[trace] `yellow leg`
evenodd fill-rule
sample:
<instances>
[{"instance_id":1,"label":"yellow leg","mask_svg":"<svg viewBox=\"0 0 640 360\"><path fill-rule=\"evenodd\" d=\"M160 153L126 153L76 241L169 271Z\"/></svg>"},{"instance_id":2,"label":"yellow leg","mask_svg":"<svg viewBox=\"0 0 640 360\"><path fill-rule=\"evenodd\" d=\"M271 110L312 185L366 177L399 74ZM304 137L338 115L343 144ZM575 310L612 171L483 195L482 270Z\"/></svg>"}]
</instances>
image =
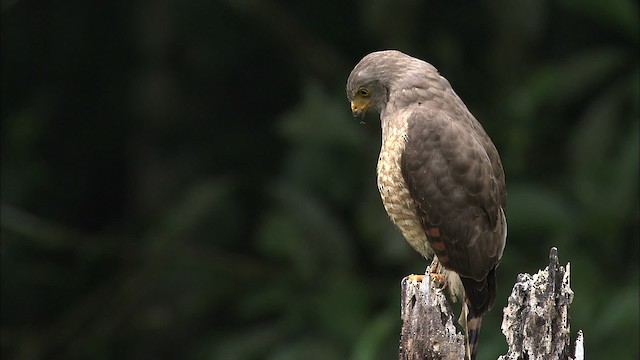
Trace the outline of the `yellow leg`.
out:
<instances>
[{"instance_id":1,"label":"yellow leg","mask_svg":"<svg viewBox=\"0 0 640 360\"><path fill-rule=\"evenodd\" d=\"M444 289L447 285L446 276L444 272L445 268L441 265L436 256L435 255L431 264L428 269L429 269L429 275L430 279L435 286L440 289Z\"/></svg>"},{"instance_id":2,"label":"yellow leg","mask_svg":"<svg viewBox=\"0 0 640 360\"><path fill-rule=\"evenodd\" d=\"M471 360L471 349L469 341L469 334L468 316L468 308L466 302L467 301L463 301L461 314L458 320L465 332L465 360Z\"/></svg>"}]
</instances>

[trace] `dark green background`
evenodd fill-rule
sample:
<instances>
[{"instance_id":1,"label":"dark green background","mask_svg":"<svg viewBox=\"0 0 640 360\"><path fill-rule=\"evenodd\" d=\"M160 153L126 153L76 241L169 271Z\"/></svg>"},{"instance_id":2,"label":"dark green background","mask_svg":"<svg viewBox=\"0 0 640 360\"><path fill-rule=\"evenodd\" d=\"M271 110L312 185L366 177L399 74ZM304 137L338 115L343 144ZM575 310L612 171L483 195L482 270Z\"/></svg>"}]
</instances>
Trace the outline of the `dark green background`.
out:
<instances>
[{"instance_id":1,"label":"dark green background","mask_svg":"<svg viewBox=\"0 0 640 360\"><path fill-rule=\"evenodd\" d=\"M410 248L387 219L375 185L375 165L380 142L379 120L371 113L365 126L353 121L343 88L350 70L364 54L378 49L395 48L435 64L491 135L501 154L507 176L509 237L498 276L498 302L483 323L479 359L493 359L507 351L500 329L501 311L518 273L543 269L551 246L558 246L561 263L570 262L575 297L571 310L572 334L583 328L589 359L638 359L639 321L639 61L638 2L631 0L494 1L490 2L401 0L323 1L230 0L224 1L1 1L2 125L1 358L7 359L396 359L400 324L400 281L405 274L422 272L428 263Z\"/></svg>"}]
</instances>

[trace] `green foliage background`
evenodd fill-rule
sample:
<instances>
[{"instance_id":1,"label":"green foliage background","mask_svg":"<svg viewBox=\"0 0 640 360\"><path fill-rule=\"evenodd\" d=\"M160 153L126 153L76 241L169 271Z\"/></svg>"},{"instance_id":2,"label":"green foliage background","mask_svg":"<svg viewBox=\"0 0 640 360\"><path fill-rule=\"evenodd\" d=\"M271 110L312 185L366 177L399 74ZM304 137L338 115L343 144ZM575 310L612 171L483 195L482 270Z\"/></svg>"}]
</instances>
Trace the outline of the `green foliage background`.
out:
<instances>
[{"instance_id":1,"label":"green foliage background","mask_svg":"<svg viewBox=\"0 0 640 360\"><path fill-rule=\"evenodd\" d=\"M396 48L432 63L445 75L494 140L502 156L507 176L509 237L500 270L497 306L484 319L479 358L493 359L507 351L500 329L501 311L518 273L535 272L546 265L549 248L557 245L562 263L570 262L575 299L571 309L572 333L584 329L587 356L592 359L637 359L639 331L639 38L638 2L630 0L494 1L490 2L395 0L291 2L272 0L180 1L1 1L2 74L1 269L1 351L3 359L397 359L400 279L407 274L423 272L427 263L405 243L386 217L375 186L375 165L380 142L379 122L373 114L363 126L352 120L343 87L350 70L364 54L377 49Z\"/></svg>"}]
</instances>

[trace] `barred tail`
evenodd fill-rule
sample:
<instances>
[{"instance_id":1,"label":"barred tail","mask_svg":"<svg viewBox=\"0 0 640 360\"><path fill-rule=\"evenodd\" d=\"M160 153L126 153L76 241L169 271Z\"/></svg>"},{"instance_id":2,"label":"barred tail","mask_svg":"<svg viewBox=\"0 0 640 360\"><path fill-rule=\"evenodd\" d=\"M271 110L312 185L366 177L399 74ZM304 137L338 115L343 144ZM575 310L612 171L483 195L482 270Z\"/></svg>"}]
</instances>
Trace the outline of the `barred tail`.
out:
<instances>
[{"instance_id":1,"label":"barred tail","mask_svg":"<svg viewBox=\"0 0 640 360\"><path fill-rule=\"evenodd\" d=\"M466 348L467 356L470 360L474 360L476 359L479 342L479 337L482 321L482 316L476 316L471 310L467 316L467 325Z\"/></svg>"},{"instance_id":2,"label":"barred tail","mask_svg":"<svg viewBox=\"0 0 640 360\"><path fill-rule=\"evenodd\" d=\"M483 314L487 312L494 305L496 293L496 285L495 268L493 268L482 281L477 281L469 278L461 277L462 282L465 289L465 295L466 299L463 307L465 315L462 320L465 321L467 359L475 360L477 352L482 319Z\"/></svg>"}]
</instances>

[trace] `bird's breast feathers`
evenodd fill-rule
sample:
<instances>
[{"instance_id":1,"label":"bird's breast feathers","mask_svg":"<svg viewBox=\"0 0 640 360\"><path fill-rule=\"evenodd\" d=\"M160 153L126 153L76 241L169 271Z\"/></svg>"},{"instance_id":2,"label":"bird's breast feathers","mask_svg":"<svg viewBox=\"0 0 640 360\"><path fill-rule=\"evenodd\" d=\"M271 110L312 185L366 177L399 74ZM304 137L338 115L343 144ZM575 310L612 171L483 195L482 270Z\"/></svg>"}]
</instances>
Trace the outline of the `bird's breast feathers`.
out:
<instances>
[{"instance_id":1,"label":"bird's breast feathers","mask_svg":"<svg viewBox=\"0 0 640 360\"><path fill-rule=\"evenodd\" d=\"M411 246L424 256L429 257L433 253L416 212L416 205L408 189L401 170L401 158L407 142L407 133L408 125L407 118L411 115L411 111L400 111L390 118L382 116L383 140L377 166L377 184L385 209L392 221L399 229Z\"/></svg>"}]
</instances>

